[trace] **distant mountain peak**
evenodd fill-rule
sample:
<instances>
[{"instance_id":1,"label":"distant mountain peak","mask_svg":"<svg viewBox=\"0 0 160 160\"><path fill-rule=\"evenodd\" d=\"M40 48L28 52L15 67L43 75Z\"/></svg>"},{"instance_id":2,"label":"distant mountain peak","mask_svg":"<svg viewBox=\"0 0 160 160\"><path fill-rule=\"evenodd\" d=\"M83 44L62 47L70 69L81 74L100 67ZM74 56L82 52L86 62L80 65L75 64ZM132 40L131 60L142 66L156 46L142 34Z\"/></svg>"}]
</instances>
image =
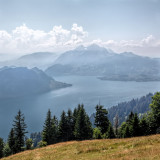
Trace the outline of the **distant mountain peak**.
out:
<instances>
[{"instance_id":1,"label":"distant mountain peak","mask_svg":"<svg viewBox=\"0 0 160 160\"><path fill-rule=\"evenodd\" d=\"M106 50L106 48L102 47L98 46L100 45L94 44L92 44L86 48L89 50Z\"/></svg>"},{"instance_id":2,"label":"distant mountain peak","mask_svg":"<svg viewBox=\"0 0 160 160\"><path fill-rule=\"evenodd\" d=\"M81 51L85 50L92 51L106 51L107 49L96 44L92 44L88 46L84 46L82 45L78 46L75 50Z\"/></svg>"},{"instance_id":3,"label":"distant mountain peak","mask_svg":"<svg viewBox=\"0 0 160 160\"><path fill-rule=\"evenodd\" d=\"M139 56L131 52L124 52L122 53L120 54L122 55L130 57L132 57Z\"/></svg>"},{"instance_id":4,"label":"distant mountain peak","mask_svg":"<svg viewBox=\"0 0 160 160\"><path fill-rule=\"evenodd\" d=\"M79 46L74 50L80 51L85 50L88 48L82 45Z\"/></svg>"}]
</instances>

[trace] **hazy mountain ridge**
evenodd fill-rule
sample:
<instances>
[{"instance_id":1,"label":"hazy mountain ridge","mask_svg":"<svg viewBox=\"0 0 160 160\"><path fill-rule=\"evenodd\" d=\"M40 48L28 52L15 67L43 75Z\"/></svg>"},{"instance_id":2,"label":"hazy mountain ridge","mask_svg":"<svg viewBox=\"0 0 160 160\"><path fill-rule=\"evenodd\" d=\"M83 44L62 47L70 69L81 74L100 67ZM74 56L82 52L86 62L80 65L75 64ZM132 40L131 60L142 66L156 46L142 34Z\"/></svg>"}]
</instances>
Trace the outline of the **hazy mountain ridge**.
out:
<instances>
[{"instance_id":1,"label":"hazy mountain ridge","mask_svg":"<svg viewBox=\"0 0 160 160\"><path fill-rule=\"evenodd\" d=\"M29 54L19 57L19 58L8 61L6 61L0 62L0 66L2 67L3 66L11 66L22 67L26 67L31 68L36 67L44 70L45 69L53 64L53 62L57 59L58 55L57 53L45 52L36 52L34 53Z\"/></svg>"},{"instance_id":2,"label":"hazy mountain ridge","mask_svg":"<svg viewBox=\"0 0 160 160\"><path fill-rule=\"evenodd\" d=\"M45 92L56 89L70 86L69 84L58 82L53 79L45 74L45 73L37 68L30 69L23 67L14 67L16 68L10 67L5 67L1 69L0 70L0 98L16 97L29 95L42 93Z\"/></svg>"},{"instance_id":3,"label":"hazy mountain ridge","mask_svg":"<svg viewBox=\"0 0 160 160\"><path fill-rule=\"evenodd\" d=\"M92 46L85 47L81 46L77 48L74 50L68 51L64 53L57 58L52 66L47 69L46 68L46 73L50 75L80 75L99 76L104 80L120 80L124 81L124 80L128 81L132 80L137 81L159 81L160 79L160 73L159 71L160 63L159 59L152 58L139 56L134 54L134 53L129 52L125 52L120 54L114 53L114 52L98 46L96 45L90 45Z\"/></svg>"}]
</instances>

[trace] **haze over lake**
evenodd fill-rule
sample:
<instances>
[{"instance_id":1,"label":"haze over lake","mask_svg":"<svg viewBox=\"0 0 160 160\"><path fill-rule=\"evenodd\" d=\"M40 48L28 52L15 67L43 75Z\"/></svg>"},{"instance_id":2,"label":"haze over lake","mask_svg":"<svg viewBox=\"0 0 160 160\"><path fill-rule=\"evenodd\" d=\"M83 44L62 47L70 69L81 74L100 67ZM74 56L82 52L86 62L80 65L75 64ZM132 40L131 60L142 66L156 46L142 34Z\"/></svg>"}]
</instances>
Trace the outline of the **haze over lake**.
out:
<instances>
[{"instance_id":1,"label":"haze over lake","mask_svg":"<svg viewBox=\"0 0 160 160\"><path fill-rule=\"evenodd\" d=\"M137 98L145 95L149 93L149 92L153 93L159 91L160 91L160 82L145 82L123 81L103 81L93 76L62 76L58 77L53 77L58 81L65 82L73 86L61 89L52 91L47 93L36 96L28 97L0 99L0 111L1 115L0 116L1 136L7 138L9 131L12 126L12 124L14 117L17 113L19 109L24 113L28 127L29 132L41 131L45 120L46 114L49 108L50 108L53 114L59 117L63 109L65 111L69 108L74 109L79 103L83 103L87 112L91 114L95 111L94 108L99 102L107 108L116 105L120 102L127 101L131 100L133 98Z\"/></svg>"}]
</instances>

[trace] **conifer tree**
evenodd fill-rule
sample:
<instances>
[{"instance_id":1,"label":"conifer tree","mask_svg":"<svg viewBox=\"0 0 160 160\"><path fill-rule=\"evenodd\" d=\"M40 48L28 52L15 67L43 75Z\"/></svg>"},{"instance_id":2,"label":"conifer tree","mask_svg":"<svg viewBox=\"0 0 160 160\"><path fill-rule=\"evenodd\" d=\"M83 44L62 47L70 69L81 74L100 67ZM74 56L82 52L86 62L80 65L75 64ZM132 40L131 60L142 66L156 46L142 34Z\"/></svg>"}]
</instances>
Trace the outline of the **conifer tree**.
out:
<instances>
[{"instance_id":1,"label":"conifer tree","mask_svg":"<svg viewBox=\"0 0 160 160\"><path fill-rule=\"evenodd\" d=\"M52 121L50 108L47 113L46 119L43 127L42 138L43 141L47 142L48 145L52 144Z\"/></svg>"},{"instance_id":2,"label":"conifer tree","mask_svg":"<svg viewBox=\"0 0 160 160\"><path fill-rule=\"evenodd\" d=\"M111 124L110 122L110 124L107 131L107 138L112 139L110 138L115 138L115 136L113 128Z\"/></svg>"},{"instance_id":3,"label":"conifer tree","mask_svg":"<svg viewBox=\"0 0 160 160\"><path fill-rule=\"evenodd\" d=\"M104 109L102 105L97 105L96 108L95 123L96 127L100 128L102 133L103 134L107 132L109 125L109 121L107 115L108 115L108 111L105 109Z\"/></svg>"},{"instance_id":4,"label":"conifer tree","mask_svg":"<svg viewBox=\"0 0 160 160\"><path fill-rule=\"evenodd\" d=\"M26 129L27 127L25 121L24 115L22 114L20 110L19 109L17 116L16 116L14 121L12 122L14 122L13 127L16 141L15 146L16 146L15 149L16 147L16 152L18 152L22 151L25 143L25 139L23 138L25 138L25 134L27 133Z\"/></svg>"},{"instance_id":5,"label":"conifer tree","mask_svg":"<svg viewBox=\"0 0 160 160\"><path fill-rule=\"evenodd\" d=\"M141 120L140 121L140 134L141 136L145 136L149 134L149 125L147 120L147 116L143 116Z\"/></svg>"},{"instance_id":6,"label":"conifer tree","mask_svg":"<svg viewBox=\"0 0 160 160\"><path fill-rule=\"evenodd\" d=\"M59 122L59 126L58 130L59 140L62 141L67 141L68 139L68 135L69 137L68 133L67 129L68 131L68 126L67 119L65 111L63 111L61 115L61 118Z\"/></svg>"},{"instance_id":7,"label":"conifer tree","mask_svg":"<svg viewBox=\"0 0 160 160\"><path fill-rule=\"evenodd\" d=\"M14 130L12 127L8 137L8 144L11 150L12 155L13 154L16 153L16 141L15 137Z\"/></svg>"},{"instance_id":8,"label":"conifer tree","mask_svg":"<svg viewBox=\"0 0 160 160\"><path fill-rule=\"evenodd\" d=\"M134 113L131 111L126 122L131 125L132 125L134 117Z\"/></svg>"},{"instance_id":9,"label":"conifer tree","mask_svg":"<svg viewBox=\"0 0 160 160\"><path fill-rule=\"evenodd\" d=\"M68 136L68 140L73 140L74 138L74 132L73 134L74 130L74 120L73 115L71 110L69 109L67 113L67 121L68 125L67 123L68 129L67 128Z\"/></svg>"},{"instance_id":10,"label":"conifer tree","mask_svg":"<svg viewBox=\"0 0 160 160\"><path fill-rule=\"evenodd\" d=\"M150 134L155 134L160 127L160 92L157 92L152 98L152 104L151 102L150 107L151 111L149 113L149 117L148 115L149 121L149 128Z\"/></svg>"},{"instance_id":11,"label":"conifer tree","mask_svg":"<svg viewBox=\"0 0 160 160\"><path fill-rule=\"evenodd\" d=\"M122 138L124 138L125 126L126 128L127 124L126 122L123 122L120 127L119 132L119 136Z\"/></svg>"},{"instance_id":12,"label":"conifer tree","mask_svg":"<svg viewBox=\"0 0 160 160\"><path fill-rule=\"evenodd\" d=\"M73 126L75 127L76 122L78 113L78 108L75 108L73 112Z\"/></svg>"},{"instance_id":13,"label":"conifer tree","mask_svg":"<svg viewBox=\"0 0 160 160\"><path fill-rule=\"evenodd\" d=\"M77 116L75 127L74 134L76 139L81 140L89 139L92 138L92 132L93 132L92 128L91 123L87 114L86 113L84 108L82 104L81 107L79 109Z\"/></svg>"},{"instance_id":14,"label":"conifer tree","mask_svg":"<svg viewBox=\"0 0 160 160\"><path fill-rule=\"evenodd\" d=\"M132 135L133 137L140 136L140 128L139 119L137 113L134 114L134 115L132 127Z\"/></svg>"},{"instance_id":15,"label":"conifer tree","mask_svg":"<svg viewBox=\"0 0 160 160\"><path fill-rule=\"evenodd\" d=\"M57 116L53 116L52 121L52 125L51 123L52 127L51 125L51 133L52 131L51 139L53 145L54 143L58 142L58 121L56 117Z\"/></svg>"},{"instance_id":16,"label":"conifer tree","mask_svg":"<svg viewBox=\"0 0 160 160\"><path fill-rule=\"evenodd\" d=\"M3 156L3 153L4 143L2 138L0 138L0 158L4 157Z\"/></svg>"},{"instance_id":17,"label":"conifer tree","mask_svg":"<svg viewBox=\"0 0 160 160\"><path fill-rule=\"evenodd\" d=\"M124 130L123 138L126 138L131 137L130 131L128 126L127 124Z\"/></svg>"}]
</instances>

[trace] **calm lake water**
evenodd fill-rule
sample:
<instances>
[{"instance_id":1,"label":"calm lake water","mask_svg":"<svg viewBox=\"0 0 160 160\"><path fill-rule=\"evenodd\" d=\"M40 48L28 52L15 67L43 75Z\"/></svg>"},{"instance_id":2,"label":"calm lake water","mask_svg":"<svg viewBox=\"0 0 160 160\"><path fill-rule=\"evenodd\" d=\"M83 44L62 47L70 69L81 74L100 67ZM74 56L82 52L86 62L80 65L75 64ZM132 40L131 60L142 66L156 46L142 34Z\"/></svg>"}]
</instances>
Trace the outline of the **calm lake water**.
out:
<instances>
[{"instance_id":1,"label":"calm lake water","mask_svg":"<svg viewBox=\"0 0 160 160\"><path fill-rule=\"evenodd\" d=\"M51 113L59 117L62 111L63 110L67 110L68 108L72 109L76 107L79 103L83 103L88 114L95 112L95 107L99 102L107 108L118 104L119 102L128 101L134 98L137 98L147 94L150 92L153 93L160 90L160 82L133 82L111 81L101 81L95 77L85 76L67 76L63 77L54 77L56 80L72 84L74 85L71 87L60 89L36 96L20 98L8 99L0 99L0 137L6 138L9 132L12 125L13 120L19 109L23 112L25 116L25 120L27 124L29 133L42 130L46 115L49 108L53 112Z\"/></svg>"}]
</instances>

